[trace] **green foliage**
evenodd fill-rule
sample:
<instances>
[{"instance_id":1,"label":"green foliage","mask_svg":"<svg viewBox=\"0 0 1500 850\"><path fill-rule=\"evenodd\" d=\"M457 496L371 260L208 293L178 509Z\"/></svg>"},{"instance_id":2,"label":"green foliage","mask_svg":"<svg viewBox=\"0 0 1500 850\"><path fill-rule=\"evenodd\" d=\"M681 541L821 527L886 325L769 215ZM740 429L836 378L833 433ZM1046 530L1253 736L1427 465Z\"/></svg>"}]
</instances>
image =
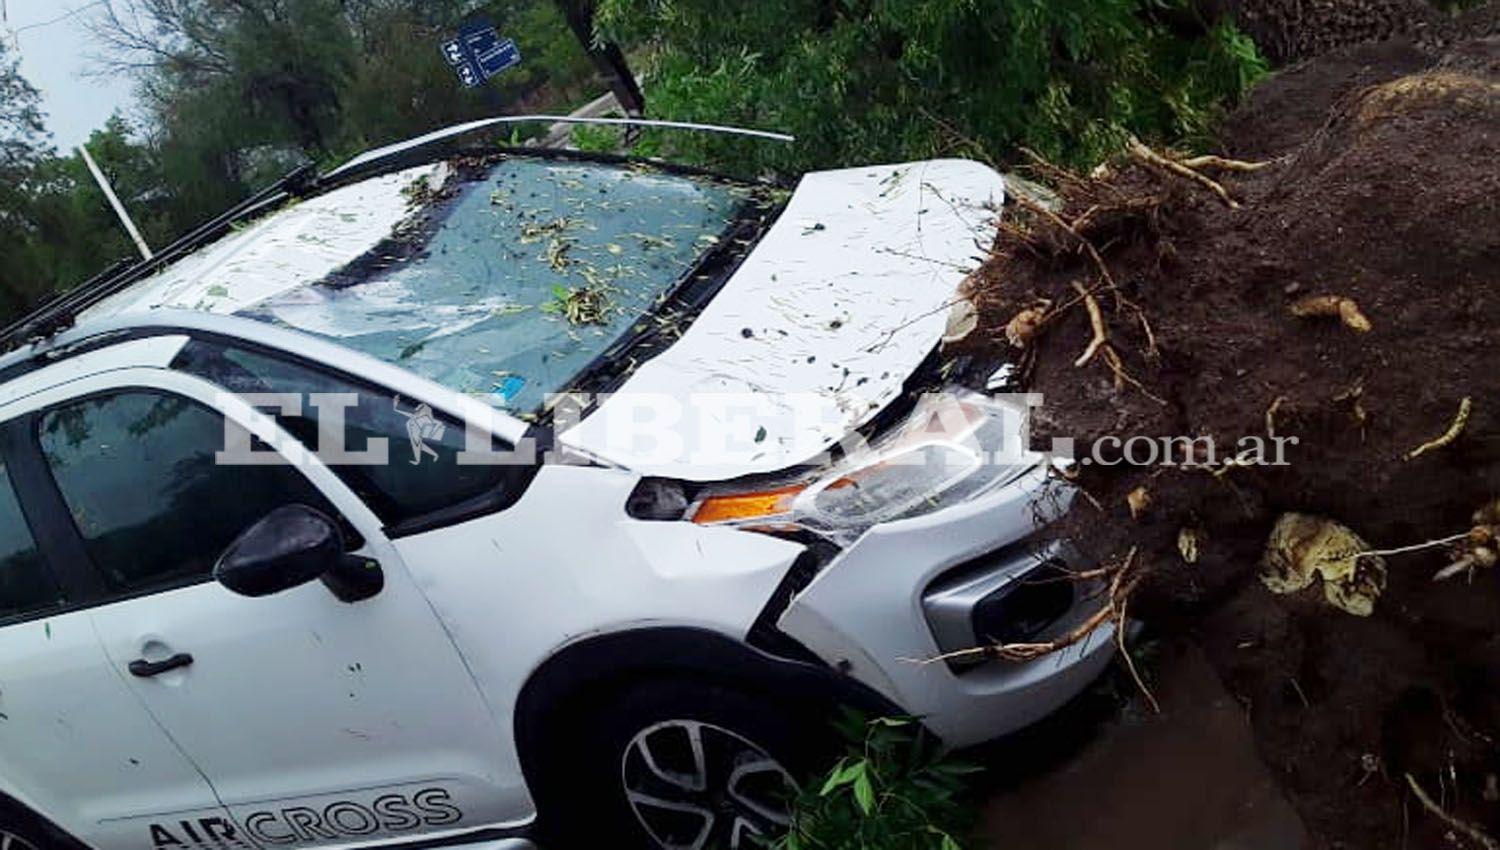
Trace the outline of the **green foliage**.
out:
<instances>
[{"instance_id":1,"label":"green foliage","mask_svg":"<svg viewBox=\"0 0 1500 850\"><path fill-rule=\"evenodd\" d=\"M912 720L881 718L869 721L852 714L842 720L840 729L850 742L849 753L836 764L818 787L808 787L795 801L792 830L776 845L781 850L960 850L956 835L961 835L970 817L963 796L966 786L965 776L978 769L945 759L937 743Z\"/></svg>"},{"instance_id":2,"label":"green foliage","mask_svg":"<svg viewBox=\"0 0 1500 850\"><path fill-rule=\"evenodd\" d=\"M134 245L120 227L97 184L75 151L63 157L49 150L28 162L21 183L8 193L0 192L0 220L6 223L6 249L0 261L0 309L13 312L49 292L57 280L80 281L120 258L136 255ZM159 177L160 165L149 150L131 140L131 127L117 115L92 134L86 145L131 212L149 244L161 246L175 233L166 212Z\"/></svg>"},{"instance_id":3,"label":"green foliage","mask_svg":"<svg viewBox=\"0 0 1500 850\"><path fill-rule=\"evenodd\" d=\"M29 256L36 236L36 228L31 219L33 205L31 197L32 172L47 155L50 147L42 124L39 93L18 73L16 60L10 57L6 43L0 38L0 226L3 230L0 254L0 281L6 301L14 303L25 297L15 293L29 290L27 279L34 263Z\"/></svg>"},{"instance_id":4,"label":"green foliage","mask_svg":"<svg viewBox=\"0 0 1500 850\"><path fill-rule=\"evenodd\" d=\"M36 230L31 248L36 265L66 280L81 280L113 262L136 254L136 247L123 230L81 157L75 151L66 156L50 156L34 168L29 218ZM132 127L120 116L113 116L85 142L94 158L128 208L148 243L160 247L175 235L159 179L160 163L149 149L132 140Z\"/></svg>"},{"instance_id":5,"label":"green foliage","mask_svg":"<svg viewBox=\"0 0 1500 850\"><path fill-rule=\"evenodd\" d=\"M1190 0L601 0L596 25L603 36L639 44L649 58L648 105L654 116L783 130L799 137L795 145L704 135L658 136L651 144L678 157L744 171L793 173L810 168L949 155L1013 157L1021 145L1070 165L1090 164L1118 150L1127 133L1172 142L1203 137L1213 120L1266 69L1251 43L1227 22L1202 21Z\"/></svg>"},{"instance_id":6,"label":"green foliage","mask_svg":"<svg viewBox=\"0 0 1500 850\"><path fill-rule=\"evenodd\" d=\"M542 102L564 103L596 89L593 67L552 0L499 0L480 4L464 0L243 0L229 5L217 0L115 0L93 32L123 68L136 68L147 100L168 142L233 154L260 146L289 146L323 163L430 129L505 110L520 111ZM461 88L438 47L472 16L484 15L517 41L525 61L478 91ZM223 177L241 178L232 162Z\"/></svg>"},{"instance_id":7,"label":"green foliage","mask_svg":"<svg viewBox=\"0 0 1500 850\"><path fill-rule=\"evenodd\" d=\"M0 38L0 174L11 177L20 173L45 151L47 144L39 106L40 96L34 87L18 73L17 60L10 58L7 45Z\"/></svg>"},{"instance_id":8,"label":"green foliage","mask_svg":"<svg viewBox=\"0 0 1500 850\"><path fill-rule=\"evenodd\" d=\"M621 133L618 128L611 126L587 125L577 125L570 130L571 144L580 151L598 153L609 153L618 152L622 146Z\"/></svg>"},{"instance_id":9,"label":"green foliage","mask_svg":"<svg viewBox=\"0 0 1500 850\"><path fill-rule=\"evenodd\" d=\"M561 317L572 326L593 325L607 325L611 316L619 309L612 299L615 289L601 282L593 282L585 285L570 287L559 285L553 287L551 300L541 306L541 311Z\"/></svg>"}]
</instances>

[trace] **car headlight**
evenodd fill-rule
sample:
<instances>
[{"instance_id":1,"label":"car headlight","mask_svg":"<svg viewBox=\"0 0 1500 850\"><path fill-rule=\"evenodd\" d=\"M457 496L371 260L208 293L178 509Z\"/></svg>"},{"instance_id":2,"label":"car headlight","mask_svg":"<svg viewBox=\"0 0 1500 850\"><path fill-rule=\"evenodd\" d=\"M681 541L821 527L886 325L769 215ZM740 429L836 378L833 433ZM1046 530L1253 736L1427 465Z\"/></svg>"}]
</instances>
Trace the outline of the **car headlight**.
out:
<instances>
[{"instance_id":1,"label":"car headlight","mask_svg":"<svg viewBox=\"0 0 1500 850\"><path fill-rule=\"evenodd\" d=\"M693 522L767 530L808 530L844 546L878 523L926 514L974 498L1018 478L1042 460L1023 445L1025 409L969 391L953 390L923 396L901 425L847 454L840 462L803 480L755 490L709 490L687 511Z\"/></svg>"}]
</instances>

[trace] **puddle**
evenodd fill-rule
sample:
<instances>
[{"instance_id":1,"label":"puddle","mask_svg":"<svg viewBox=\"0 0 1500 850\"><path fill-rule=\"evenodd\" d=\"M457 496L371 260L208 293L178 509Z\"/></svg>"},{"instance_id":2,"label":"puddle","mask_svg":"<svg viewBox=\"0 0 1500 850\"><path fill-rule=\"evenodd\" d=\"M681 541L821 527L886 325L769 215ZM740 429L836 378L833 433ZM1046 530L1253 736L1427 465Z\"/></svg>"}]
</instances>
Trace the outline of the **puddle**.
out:
<instances>
[{"instance_id":1,"label":"puddle","mask_svg":"<svg viewBox=\"0 0 1500 850\"><path fill-rule=\"evenodd\" d=\"M978 849L1028 847L1063 850L1291 850L1308 845L1302 824L1256 755L1244 710L1223 687L1200 650L1187 644L1165 647L1154 667L1157 682L1153 690L1164 711L1154 716L1137 697L1122 712L1113 698L1103 693L1086 694L1048 721L974 754L990 768L977 830L968 846Z\"/></svg>"}]
</instances>

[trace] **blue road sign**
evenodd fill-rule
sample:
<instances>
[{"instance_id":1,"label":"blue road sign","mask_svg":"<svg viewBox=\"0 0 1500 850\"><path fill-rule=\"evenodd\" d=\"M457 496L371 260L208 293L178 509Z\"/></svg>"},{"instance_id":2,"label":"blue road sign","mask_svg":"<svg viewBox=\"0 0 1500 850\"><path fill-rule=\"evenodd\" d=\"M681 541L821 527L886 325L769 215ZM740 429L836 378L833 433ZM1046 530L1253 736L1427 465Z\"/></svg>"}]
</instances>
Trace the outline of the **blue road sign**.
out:
<instances>
[{"instance_id":1,"label":"blue road sign","mask_svg":"<svg viewBox=\"0 0 1500 850\"><path fill-rule=\"evenodd\" d=\"M514 40L500 37L495 27L486 20L480 19L465 25L460 31L457 38L442 42L441 49L445 60L452 67L462 83L468 87L475 87L521 62L521 56Z\"/></svg>"},{"instance_id":2,"label":"blue road sign","mask_svg":"<svg viewBox=\"0 0 1500 850\"><path fill-rule=\"evenodd\" d=\"M463 66L467 61L461 45L457 39L444 41L441 47L444 56L449 65L455 67Z\"/></svg>"},{"instance_id":3,"label":"blue road sign","mask_svg":"<svg viewBox=\"0 0 1500 850\"><path fill-rule=\"evenodd\" d=\"M521 62L521 57L516 43L511 39L503 39L494 44L492 48L482 53L475 53L475 59L487 79L497 75Z\"/></svg>"}]
</instances>

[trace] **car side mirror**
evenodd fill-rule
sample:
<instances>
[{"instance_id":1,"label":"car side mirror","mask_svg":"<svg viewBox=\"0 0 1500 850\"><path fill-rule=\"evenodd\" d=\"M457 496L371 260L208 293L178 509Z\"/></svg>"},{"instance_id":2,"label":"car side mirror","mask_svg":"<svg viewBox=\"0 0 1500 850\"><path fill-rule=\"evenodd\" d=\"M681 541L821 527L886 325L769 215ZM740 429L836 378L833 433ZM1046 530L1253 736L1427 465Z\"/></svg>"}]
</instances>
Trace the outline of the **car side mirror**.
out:
<instances>
[{"instance_id":1,"label":"car side mirror","mask_svg":"<svg viewBox=\"0 0 1500 850\"><path fill-rule=\"evenodd\" d=\"M276 508L238 536L222 554L213 571L214 579L232 592L249 597L272 595L320 578L341 602L355 602L377 595L383 587L383 574L377 562L345 553L343 536L334 520L315 509L299 503Z\"/></svg>"}]
</instances>

